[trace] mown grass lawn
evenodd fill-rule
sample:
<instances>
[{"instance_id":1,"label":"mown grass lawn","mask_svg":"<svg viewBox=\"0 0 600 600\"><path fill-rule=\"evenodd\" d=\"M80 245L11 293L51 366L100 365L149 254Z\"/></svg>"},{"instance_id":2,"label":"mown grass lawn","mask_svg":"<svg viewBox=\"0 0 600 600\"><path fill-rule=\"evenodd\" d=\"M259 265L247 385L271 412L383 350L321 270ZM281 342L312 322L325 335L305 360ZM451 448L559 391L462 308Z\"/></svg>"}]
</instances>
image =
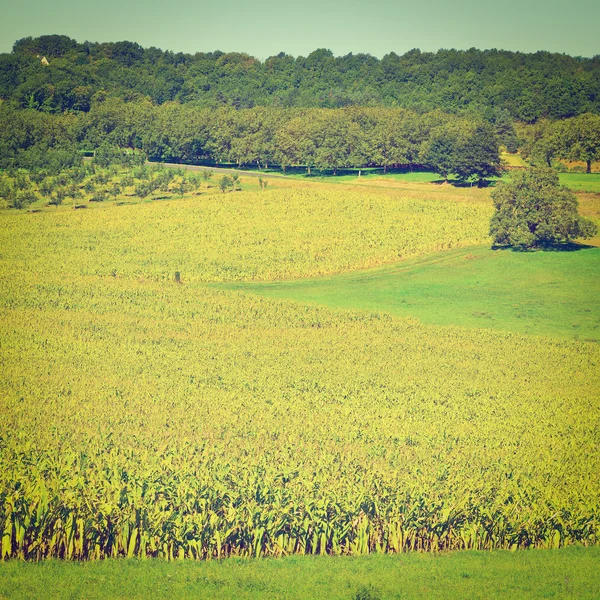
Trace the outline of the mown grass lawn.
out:
<instances>
[{"instance_id":1,"label":"mown grass lawn","mask_svg":"<svg viewBox=\"0 0 600 600\"><path fill-rule=\"evenodd\" d=\"M559 179L561 183L570 189L577 192L585 192L600 193L600 173L593 173L589 174L585 173L559 173Z\"/></svg>"},{"instance_id":2,"label":"mown grass lawn","mask_svg":"<svg viewBox=\"0 0 600 600\"><path fill-rule=\"evenodd\" d=\"M106 599L117 598L140 599L164 598L191 599L216 599L379 600L394 599L403 600L427 598L444 599L520 599L564 598L597 599L600 594L600 547L570 547L557 550L531 550L515 552L459 552L436 554L371 555L363 557L290 557L282 559L233 559L197 562L169 562L161 560L109 560L83 563L50 561L34 564L15 561L0 564L0 599Z\"/></svg>"},{"instance_id":3,"label":"mown grass lawn","mask_svg":"<svg viewBox=\"0 0 600 600\"><path fill-rule=\"evenodd\" d=\"M571 251L514 252L509 250L493 250L487 247L464 249L416 258L390 266L328 277L276 282L227 284L227 287L270 297L292 299L339 308L384 311L397 316L418 318L424 323L442 325L458 325L556 337L600 340L600 285L596 276L600 268L600 249L573 245Z\"/></svg>"}]
</instances>

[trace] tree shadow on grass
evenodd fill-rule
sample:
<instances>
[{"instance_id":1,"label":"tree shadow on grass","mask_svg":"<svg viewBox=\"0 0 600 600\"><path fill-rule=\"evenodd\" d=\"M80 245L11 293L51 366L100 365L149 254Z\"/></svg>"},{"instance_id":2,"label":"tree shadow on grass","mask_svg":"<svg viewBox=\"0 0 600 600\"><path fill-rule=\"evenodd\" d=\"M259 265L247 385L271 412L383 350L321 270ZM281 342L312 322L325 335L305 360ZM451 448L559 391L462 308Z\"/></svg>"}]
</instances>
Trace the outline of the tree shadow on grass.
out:
<instances>
[{"instance_id":1,"label":"tree shadow on grass","mask_svg":"<svg viewBox=\"0 0 600 600\"><path fill-rule=\"evenodd\" d=\"M448 180L442 179L438 179L430 182L436 185L448 184L456 188L477 188L481 189L491 187L495 187L497 180L482 180L481 183L478 181L469 181L449 178Z\"/></svg>"},{"instance_id":2,"label":"tree shadow on grass","mask_svg":"<svg viewBox=\"0 0 600 600\"><path fill-rule=\"evenodd\" d=\"M595 246L576 242L570 242L556 243L548 242L546 243L537 245L533 247L508 246L502 245L492 245L492 250L500 250L524 253L527 252L537 252L541 251L546 252L573 252L595 248Z\"/></svg>"}]
</instances>

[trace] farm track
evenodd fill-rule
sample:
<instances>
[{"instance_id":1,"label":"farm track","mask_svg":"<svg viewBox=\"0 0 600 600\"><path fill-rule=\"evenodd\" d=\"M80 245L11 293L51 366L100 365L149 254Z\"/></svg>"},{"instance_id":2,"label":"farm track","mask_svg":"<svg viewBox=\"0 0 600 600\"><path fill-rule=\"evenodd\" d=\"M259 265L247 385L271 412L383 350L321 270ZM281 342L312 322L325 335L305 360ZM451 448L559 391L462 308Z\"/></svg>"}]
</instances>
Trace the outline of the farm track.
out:
<instances>
[{"instance_id":1,"label":"farm track","mask_svg":"<svg viewBox=\"0 0 600 600\"><path fill-rule=\"evenodd\" d=\"M260 172L248 171L230 168L211 167L196 165L189 165L174 163L159 163L166 167L173 168L180 168L191 171L204 171L208 170L228 174L235 174L254 177L267 177L280 179L293 180L293 178L281 175L273 174L267 174ZM149 161L146 164L157 164Z\"/></svg>"}]
</instances>

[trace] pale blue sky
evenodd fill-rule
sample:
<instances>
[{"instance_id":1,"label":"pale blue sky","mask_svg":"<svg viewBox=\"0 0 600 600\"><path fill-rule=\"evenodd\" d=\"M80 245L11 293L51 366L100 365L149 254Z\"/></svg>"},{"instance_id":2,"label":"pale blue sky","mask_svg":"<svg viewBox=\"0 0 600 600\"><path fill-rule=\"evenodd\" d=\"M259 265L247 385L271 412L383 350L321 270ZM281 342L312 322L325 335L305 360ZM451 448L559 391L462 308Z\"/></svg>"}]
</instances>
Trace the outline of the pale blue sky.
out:
<instances>
[{"instance_id":1,"label":"pale blue sky","mask_svg":"<svg viewBox=\"0 0 600 600\"><path fill-rule=\"evenodd\" d=\"M425 51L434 51L440 48L499 48L529 52L542 50L590 57L600 54L600 0L560 0L501 0L497 2L469 0L447 2L440 0L372 0L368 2L353 0L307 0L301 3L288 4L281 0L230 0L226 2L208 2L204 0L172 0L166 3L155 0L112 0L85 2L70 0L30 0L18 3L1 0L0 52L9 52L15 40L27 36L55 33L65 34L80 41L135 41L146 47L151 46L186 52L221 50L246 52L262 59L282 51L295 56L306 55L316 48L330 48L336 55L364 52L380 57L392 51L400 54L417 47Z\"/></svg>"}]
</instances>

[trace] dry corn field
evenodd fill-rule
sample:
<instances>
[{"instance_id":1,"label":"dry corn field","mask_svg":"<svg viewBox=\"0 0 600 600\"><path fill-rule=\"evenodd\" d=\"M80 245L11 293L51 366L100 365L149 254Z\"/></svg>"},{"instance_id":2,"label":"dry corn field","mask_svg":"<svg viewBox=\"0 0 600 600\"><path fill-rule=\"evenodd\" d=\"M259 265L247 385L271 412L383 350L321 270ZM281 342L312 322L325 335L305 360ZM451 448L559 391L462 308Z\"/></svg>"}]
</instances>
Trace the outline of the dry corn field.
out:
<instances>
[{"instance_id":1,"label":"dry corn field","mask_svg":"<svg viewBox=\"0 0 600 600\"><path fill-rule=\"evenodd\" d=\"M446 326L430 326L381 314L331 310L215 289L202 282L295 277L366 267L440 249L485 242L491 207L481 195L467 201L412 199L398 192L320 186L78 211L0 215L0 528L2 557L91 559L126 556L202 559L229 556L277 556L295 553L357 554L417 550L524 548L598 543L600 510L600 348L595 344ZM173 283L174 271L181 271L182 284Z\"/></svg>"},{"instance_id":2,"label":"dry corn field","mask_svg":"<svg viewBox=\"0 0 600 600\"><path fill-rule=\"evenodd\" d=\"M45 278L49 270L64 277L112 275L153 279L172 279L175 270L181 271L186 282L281 279L334 273L398 261L402 258L487 241L487 229L493 207L479 194L423 193L421 185L402 190L359 190L355 187L334 185L309 185L284 181L278 185L294 186L260 192L246 191L228 195L213 191L207 196L125 206L101 205L85 211L73 211L67 207L30 215L2 213L3 274L8 269L16 273L30 272L37 278Z\"/></svg>"}]
</instances>

